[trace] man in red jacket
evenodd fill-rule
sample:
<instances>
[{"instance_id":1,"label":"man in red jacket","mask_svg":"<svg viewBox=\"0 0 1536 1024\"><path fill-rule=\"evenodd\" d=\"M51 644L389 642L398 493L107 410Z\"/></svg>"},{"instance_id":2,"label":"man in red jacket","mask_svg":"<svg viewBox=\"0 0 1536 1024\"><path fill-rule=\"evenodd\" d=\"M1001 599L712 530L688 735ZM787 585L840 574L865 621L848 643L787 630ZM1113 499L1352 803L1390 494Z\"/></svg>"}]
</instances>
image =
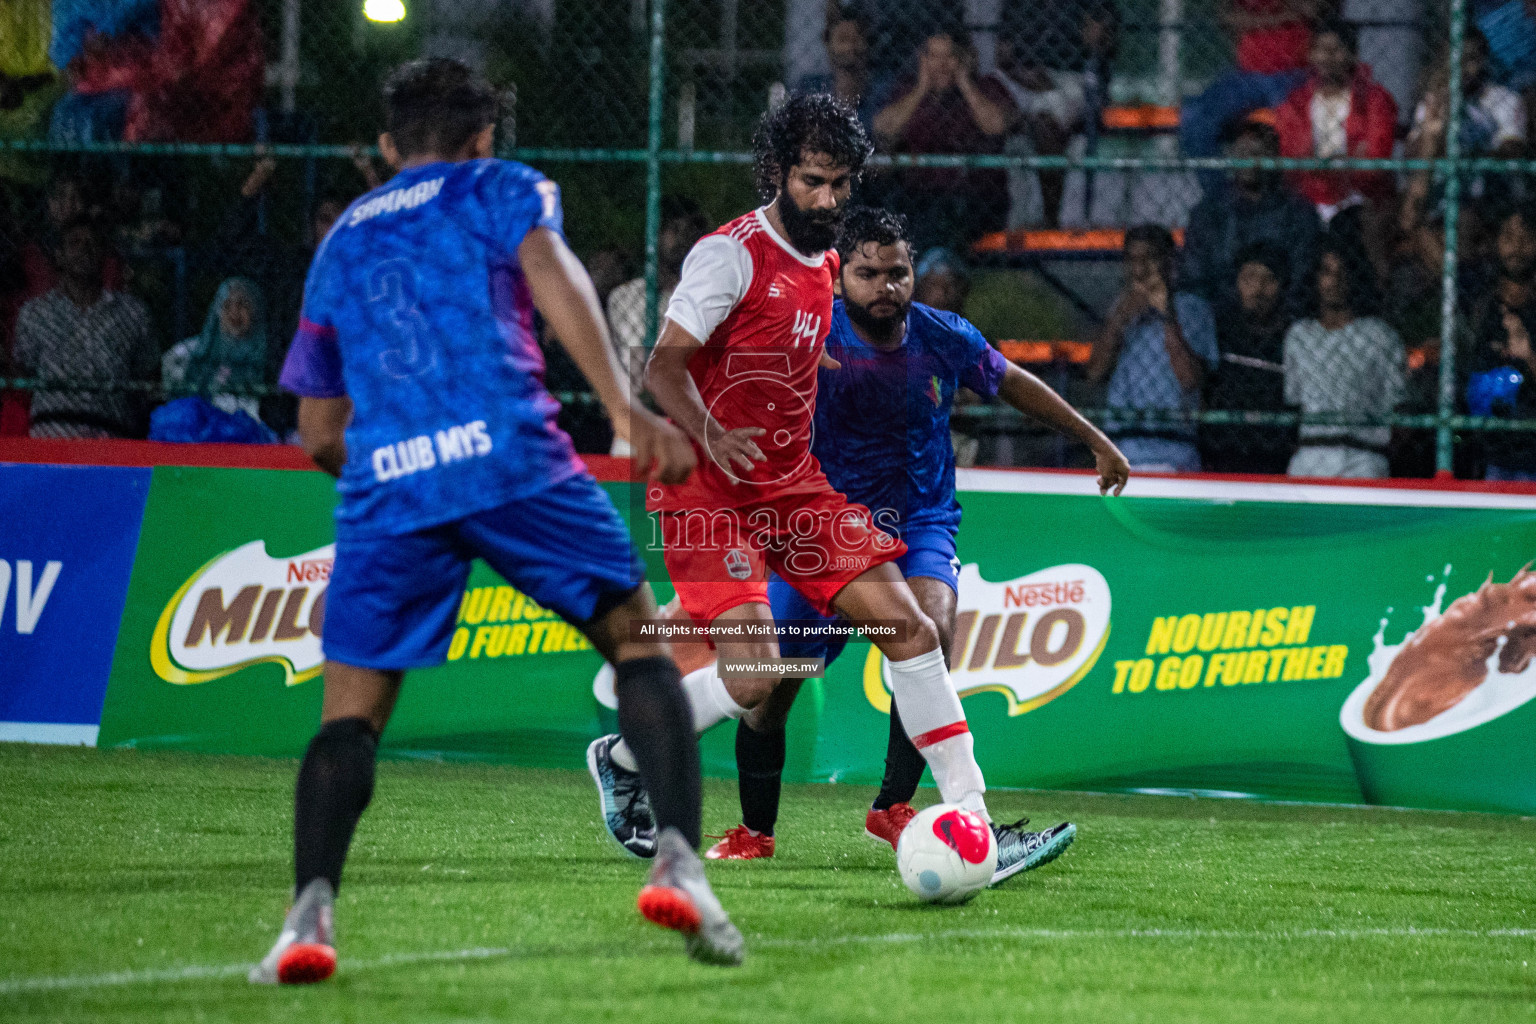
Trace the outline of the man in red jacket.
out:
<instances>
[{"instance_id":1,"label":"man in red jacket","mask_svg":"<svg viewBox=\"0 0 1536 1024\"><path fill-rule=\"evenodd\" d=\"M1281 157L1322 157L1389 158L1392 154L1398 111L1393 97L1372 78L1369 66L1358 62L1357 28L1345 21L1322 21L1313 34L1309 50L1310 75L1276 111L1275 125L1280 137ZM1325 221L1344 208L1363 202L1378 208L1393 198L1393 179L1388 171L1301 171L1291 174L1295 190L1314 203Z\"/></svg>"}]
</instances>

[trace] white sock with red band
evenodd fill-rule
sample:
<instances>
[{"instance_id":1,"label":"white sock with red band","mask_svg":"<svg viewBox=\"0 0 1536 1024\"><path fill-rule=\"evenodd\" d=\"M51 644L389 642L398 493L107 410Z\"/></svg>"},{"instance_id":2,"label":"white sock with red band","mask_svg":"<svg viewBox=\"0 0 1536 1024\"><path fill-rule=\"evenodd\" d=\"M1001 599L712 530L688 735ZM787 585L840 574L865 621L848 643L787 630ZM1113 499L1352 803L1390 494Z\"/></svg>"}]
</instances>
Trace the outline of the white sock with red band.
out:
<instances>
[{"instance_id":1,"label":"white sock with red band","mask_svg":"<svg viewBox=\"0 0 1536 1024\"><path fill-rule=\"evenodd\" d=\"M690 705L695 731L700 734L724 720L741 718L749 710L737 704L728 691L718 671L716 662L685 675L682 679L682 685ZM637 770L632 754L626 742L621 739L612 749L611 756L620 767L632 772Z\"/></svg>"},{"instance_id":2,"label":"white sock with red band","mask_svg":"<svg viewBox=\"0 0 1536 1024\"><path fill-rule=\"evenodd\" d=\"M979 814L990 821L982 795L986 789L983 775L974 758L973 742L960 701L950 680L942 651L937 649L911 659L889 662L893 690L900 707L902 723L913 742L928 763L943 800Z\"/></svg>"},{"instance_id":3,"label":"white sock with red band","mask_svg":"<svg viewBox=\"0 0 1536 1024\"><path fill-rule=\"evenodd\" d=\"M700 734L722 721L728 719L736 720L744 716L748 710L735 702L719 673L717 663L713 662L682 677L682 685L690 703L695 731Z\"/></svg>"}]
</instances>

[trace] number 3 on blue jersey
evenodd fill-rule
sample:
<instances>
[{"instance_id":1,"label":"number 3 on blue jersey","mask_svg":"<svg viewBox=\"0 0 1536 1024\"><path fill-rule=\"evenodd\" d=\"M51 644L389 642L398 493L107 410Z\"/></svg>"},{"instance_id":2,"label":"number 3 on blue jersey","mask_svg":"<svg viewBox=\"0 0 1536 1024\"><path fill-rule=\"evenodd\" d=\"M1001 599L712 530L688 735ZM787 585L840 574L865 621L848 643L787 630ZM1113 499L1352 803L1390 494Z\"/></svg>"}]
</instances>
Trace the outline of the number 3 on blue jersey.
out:
<instances>
[{"instance_id":1,"label":"number 3 on blue jersey","mask_svg":"<svg viewBox=\"0 0 1536 1024\"><path fill-rule=\"evenodd\" d=\"M380 365L385 372L397 378L411 377L427 371L434 365L435 355L429 342L430 331L419 309L416 272L412 262L401 257L380 262L369 275L370 303L387 303L387 317L396 345L379 353Z\"/></svg>"}]
</instances>

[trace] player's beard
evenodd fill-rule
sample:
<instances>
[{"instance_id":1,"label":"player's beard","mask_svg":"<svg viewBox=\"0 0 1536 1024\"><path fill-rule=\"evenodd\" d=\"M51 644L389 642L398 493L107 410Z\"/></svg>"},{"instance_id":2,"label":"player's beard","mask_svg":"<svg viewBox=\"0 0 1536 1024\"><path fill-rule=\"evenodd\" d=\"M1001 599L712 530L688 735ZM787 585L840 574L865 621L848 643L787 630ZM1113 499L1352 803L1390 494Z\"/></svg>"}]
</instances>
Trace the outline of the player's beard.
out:
<instances>
[{"instance_id":1,"label":"player's beard","mask_svg":"<svg viewBox=\"0 0 1536 1024\"><path fill-rule=\"evenodd\" d=\"M845 293L843 298L845 310L850 320L866 337L876 341L891 341L896 339L910 311L911 301L896 304L896 313L878 316L870 312L869 307L861 305L848 298Z\"/></svg>"},{"instance_id":2,"label":"player's beard","mask_svg":"<svg viewBox=\"0 0 1536 1024\"><path fill-rule=\"evenodd\" d=\"M801 210L787 192L781 190L776 203L790 243L797 249L806 254L819 253L833 246L843 219L845 207L841 205L832 211L810 212Z\"/></svg>"}]
</instances>

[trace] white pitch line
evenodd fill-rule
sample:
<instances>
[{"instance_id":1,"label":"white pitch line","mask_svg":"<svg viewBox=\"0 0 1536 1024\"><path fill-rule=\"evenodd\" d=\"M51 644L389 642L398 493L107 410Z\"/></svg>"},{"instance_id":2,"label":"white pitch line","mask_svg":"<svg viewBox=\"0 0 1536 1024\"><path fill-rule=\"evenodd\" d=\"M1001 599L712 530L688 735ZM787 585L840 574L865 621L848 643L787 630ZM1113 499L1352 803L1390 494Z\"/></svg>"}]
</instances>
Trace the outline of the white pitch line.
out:
<instances>
[{"instance_id":1,"label":"white pitch line","mask_svg":"<svg viewBox=\"0 0 1536 1024\"><path fill-rule=\"evenodd\" d=\"M892 945L962 940L1022 939L1061 940L1147 939L1207 941L1250 940L1275 941L1428 937L1491 939L1536 938L1536 929L1455 929L1433 928L1315 929L1288 931L1250 931L1191 929L962 929L928 933L895 933L800 939L753 938L747 949L809 948L867 944ZM0 979L0 995L84 989L194 980L215 980L244 975L252 965L246 964L192 965L176 968L121 971L90 975ZM559 949L504 947L477 947L465 949L399 953L366 960L342 960L342 966L348 973L384 967L429 963L449 963L567 952Z\"/></svg>"},{"instance_id":2,"label":"white pitch line","mask_svg":"<svg viewBox=\"0 0 1536 1024\"><path fill-rule=\"evenodd\" d=\"M1422 928L1341 929L1310 929L1291 931L1235 931L1196 929L1082 929L1078 930L1007 928L1003 929L967 929L928 933L900 933L840 936L803 939L758 939L748 947L820 947L857 944L901 944L928 941L990 939L1100 940L1107 939L1239 940L1289 941L1313 939L1344 939L1431 937L1489 938L1536 938L1536 929L1497 929L1493 930Z\"/></svg>"}]
</instances>

